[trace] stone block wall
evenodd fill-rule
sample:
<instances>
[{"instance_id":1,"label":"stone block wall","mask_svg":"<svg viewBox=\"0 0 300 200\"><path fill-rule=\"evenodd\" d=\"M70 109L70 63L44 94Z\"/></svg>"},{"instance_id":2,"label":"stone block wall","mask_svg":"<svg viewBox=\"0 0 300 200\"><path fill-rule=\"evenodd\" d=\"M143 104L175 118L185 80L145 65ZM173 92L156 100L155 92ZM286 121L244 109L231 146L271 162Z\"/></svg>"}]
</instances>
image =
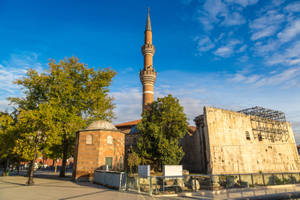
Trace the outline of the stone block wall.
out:
<instances>
[{"instance_id":1,"label":"stone block wall","mask_svg":"<svg viewBox=\"0 0 300 200\"><path fill-rule=\"evenodd\" d=\"M268 139L259 139L253 129L253 124L251 123L250 116L242 113L209 107L205 107L204 112L204 126L203 130L206 141L207 173L212 174L224 174L270 172L299 172L300 163L293 132L291 126L288 122L284 122L288 132L288 137L278 141L272 141ZM196 126L198 130L200 127Z\"/></svg>"}]
</instances>

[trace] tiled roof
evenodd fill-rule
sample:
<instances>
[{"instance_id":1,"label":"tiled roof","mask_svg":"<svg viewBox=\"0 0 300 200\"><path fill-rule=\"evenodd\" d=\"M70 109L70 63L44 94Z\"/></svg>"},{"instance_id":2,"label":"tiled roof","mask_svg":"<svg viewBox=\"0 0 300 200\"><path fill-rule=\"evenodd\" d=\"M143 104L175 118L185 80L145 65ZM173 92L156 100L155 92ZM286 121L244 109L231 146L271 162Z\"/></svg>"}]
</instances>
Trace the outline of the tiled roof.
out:
<instances>
[{"instance_id":1,"label":"tiled roof","mask_svg":"<svg viewBox=\"0 0 300 200\"><path fill-rule=\"evenodd\" d=\"M136 120L122 123L115 125L117 128L129 126L133 126L138 124L141 120L139 119L140 120Z\"/></svg>"},{"instance_id":2,"label":"tiled roof","mask_svg":"<svg viewBox=\"0 0 300 200\"><path fill-rule=\"evenodd\" d=\"M193 133L196 131L196 127L194 126L189 126L188 132Z\"/></svg>"}]
</instances>

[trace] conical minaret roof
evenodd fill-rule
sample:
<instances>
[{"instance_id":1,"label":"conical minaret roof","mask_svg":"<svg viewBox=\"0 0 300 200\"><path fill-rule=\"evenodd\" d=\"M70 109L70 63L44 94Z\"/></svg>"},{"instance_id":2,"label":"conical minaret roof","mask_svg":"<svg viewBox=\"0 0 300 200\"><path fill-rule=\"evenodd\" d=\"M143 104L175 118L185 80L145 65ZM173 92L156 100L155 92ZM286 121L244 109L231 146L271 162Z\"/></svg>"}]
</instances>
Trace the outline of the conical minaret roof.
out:
<instances>
[{"instance_id":1,"label":"conical minaret roof","mask_svg":"<svg viewBox=\"0 0 300 200\"><path fill-rule=\"evenodd\" d=\"M152 31L151 27L151 23L149 11L149 7L148 10L148 14L146 24L146 31Z\"/></svg>"}]
</instances>

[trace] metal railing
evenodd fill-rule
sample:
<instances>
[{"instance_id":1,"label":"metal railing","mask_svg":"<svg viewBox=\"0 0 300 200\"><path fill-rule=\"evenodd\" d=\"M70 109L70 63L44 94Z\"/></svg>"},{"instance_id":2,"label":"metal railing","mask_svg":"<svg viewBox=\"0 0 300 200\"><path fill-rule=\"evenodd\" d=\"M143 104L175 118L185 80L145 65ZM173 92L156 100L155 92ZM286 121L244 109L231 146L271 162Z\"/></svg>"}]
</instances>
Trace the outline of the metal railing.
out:
<instances>
[{"instance_id":1,"label":"metal railing","mask_svg":"<svg viewBox=\"0 0 300 200\"><path fill-rule=\"evenodd\" d=\"M247 188L261 186L292 184L300 183L300 172L295 173L266 173L232 174L219 174L215 175L199 174L194 174L179 176L150 176L145 178L139 177L136 175L127 175L124 187L120 190L133 191L140 193L143 193L151 195L166 194L171 194L185 192L197 192L203 190L218 190L236 188Z\"/></svg>"}]
</instances>

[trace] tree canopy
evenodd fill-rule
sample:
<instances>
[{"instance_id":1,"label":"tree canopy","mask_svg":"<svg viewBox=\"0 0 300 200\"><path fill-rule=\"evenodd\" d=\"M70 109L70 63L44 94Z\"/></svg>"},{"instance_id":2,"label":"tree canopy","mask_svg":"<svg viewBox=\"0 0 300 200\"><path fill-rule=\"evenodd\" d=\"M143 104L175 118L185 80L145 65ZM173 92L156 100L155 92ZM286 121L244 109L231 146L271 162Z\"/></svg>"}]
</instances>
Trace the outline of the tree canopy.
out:
<instances>
[{"instance_id":1,"label":"tree canopy","mask_svg":"<svg viewBox=\"0 0 300 200\"><path fill-rule=\"evenodd\" d=\"M149 105L149 109L144 110L142 117L142 121L137 125L137 130L140 135L137 146L137 150L143 164L149 164L156 170L162 170L162 165L171 164L179 164L184 154L182 147L179 144L179 140L183 138L188 129L187 117L183 111L183 107L179 104L179 100L171 95L158 99Z\"/></svg>"},{"instance_id":2,"label":"tree canopy","mask_svg":"<svg viewBox=\"0 0 300 200\"><path fill-rule=\"evenodd\" d=\"M22 156L27 159L32 159L32 152L30 152L31 142L27 136L33 137L37 136L36 134L42 132L44 138L46 138L45 142L49 142L41 147L46 155L55 157L55 160L59 154L63 159L63 164L60 176L64 176L66 161L72 154L75 140L75 133L86 126L90 121L101 119L110 120L114 117L113 112L114 105L112 99L109 95L109 87L113 78L116 73L112 70L108 68L96 70L90 68L85 64L79 62L80 60L74 57L59 61L57 64L53 59L49 64L49 69L41 73L32 69L28 70L26 76L21 79L16 80L16 84L21 85L24 92L24 97L20 98L10 98L11 102L15 104L19 115L19 121L17 127L22 136L17 141L20 154L22 149L29 149Z\"/></svg>"}]
</instances>

